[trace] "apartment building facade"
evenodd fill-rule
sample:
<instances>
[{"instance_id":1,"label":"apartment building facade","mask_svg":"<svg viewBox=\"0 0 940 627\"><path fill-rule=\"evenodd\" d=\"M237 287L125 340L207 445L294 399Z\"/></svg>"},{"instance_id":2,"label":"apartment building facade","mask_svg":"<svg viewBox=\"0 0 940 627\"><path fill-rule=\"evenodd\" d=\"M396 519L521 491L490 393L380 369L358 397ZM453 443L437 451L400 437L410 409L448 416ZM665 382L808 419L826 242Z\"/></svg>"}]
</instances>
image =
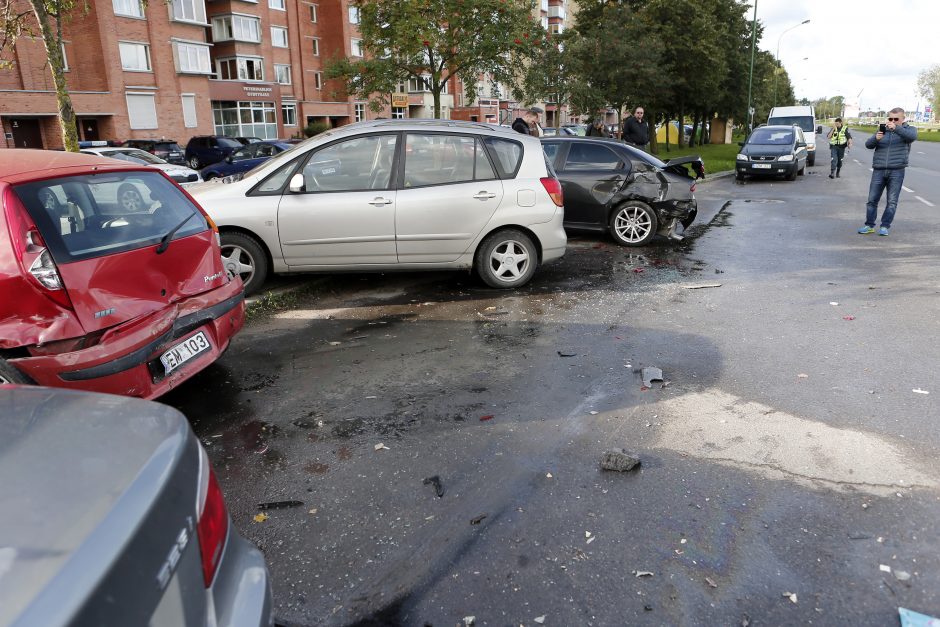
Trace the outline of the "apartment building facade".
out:
<instances>
[{"instance_id":1,"label":"apartment building facade","mask_svg":"<svg viewBox=\"0 0 940 627\"><path fill-rule=\"evenodd\" d=\"M341 81L324 79L325 66L335 56L362 56L358 11L345 0L173 0L143 4L138 0L90 0L87 13L75 16L65 24L64 45L68 81L81 140L110 140L168 138L184 144L191 136L214 134L282 139L300 134L307 123L325 122L333 126L392 113L373 113L365 103L347 96ZM0 70L0 147L61 148L55 94L42 40L22 36L4 58L11 66Z\"/></svg>"}]
</instances>

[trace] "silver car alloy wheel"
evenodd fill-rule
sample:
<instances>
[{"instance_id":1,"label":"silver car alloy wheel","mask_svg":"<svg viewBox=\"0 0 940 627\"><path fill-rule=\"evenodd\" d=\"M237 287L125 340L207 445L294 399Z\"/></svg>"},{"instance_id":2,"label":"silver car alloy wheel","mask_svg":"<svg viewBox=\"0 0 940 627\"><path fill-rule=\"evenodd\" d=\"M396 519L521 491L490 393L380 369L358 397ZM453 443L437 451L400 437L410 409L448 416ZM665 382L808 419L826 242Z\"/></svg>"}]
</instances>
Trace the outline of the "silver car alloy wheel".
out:
<instances>
[{"instance_id":1,"label":"silver car alloy wheel","mask_svg":"<svg viewBox=\"0 0 940 627\"><path fill-rule=\"evenodd\" d=\"M139 212L143 206L143 199L140 193L136 189L131 188L120 191L119 205L128 212Z\"/></svg>"},{"instance_id":2,"label":"silver car alloy wheel","mask_svg":"<svg viewBox=\"0 0 940 627\"><path fill-rule=\"evenodd\" d=\"M221 246L222 263L230 279L232 279L236 276L240 276L242 280L243 284L247 285L255 275L255 261L249 253L241 247L229 244Z\"/></svg>"},{"instance_id":3,"label":"silver car alloy wheel","mask_svg":"<svg viewBox=\"0 0 940 627\"><path fill-rule=\"evenodd\" d=\"M614 223L614 227L619 237L624 241L632 243L640 242L649 234L652 227L652 222L649 215L643 208L634 206L628 206L623 208L618 212Z\"/></svg>"},{"instance_id":4,"label":"silver car alloy wheel","mask_svg":"<svg viewBox=\"0 0 940 627\"><path fill-rule=\"evenodd\" d=\"M489 260L491 270L496 278L507 283L511 283L522 277L526 272L530 264L529 253L524 245L515 240L506 240L494 247Z\"/></svg>"}]
</instances>

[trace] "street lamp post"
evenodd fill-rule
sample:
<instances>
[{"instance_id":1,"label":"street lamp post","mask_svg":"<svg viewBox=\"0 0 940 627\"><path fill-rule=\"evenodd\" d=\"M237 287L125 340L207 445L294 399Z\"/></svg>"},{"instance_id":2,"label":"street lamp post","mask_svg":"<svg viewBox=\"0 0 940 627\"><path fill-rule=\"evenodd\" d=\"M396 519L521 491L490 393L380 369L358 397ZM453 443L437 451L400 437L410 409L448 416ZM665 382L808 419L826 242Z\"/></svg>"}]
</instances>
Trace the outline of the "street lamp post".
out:
<instances>
[{"instance_id":1,"label":"street lamp post","mask_svg":"<svg viewBox=\"0 0 940 627\"><path fill-rule=\"evenodd\" d=\"M777 76L779 72L779 56L780 44L783 36L790 31L801 26L809 23L811 19L807 19L802 22L787 29L782 32L778 39L778 44L775 57L776 65L774 69L774 106L777 106Z\"/></svg>"},{"instance_id":2,"label":"street lamp post","mask_svg":"<svg viewBox=\"0 0 940 627\"><path fill-rule=\"evenodd\" d=\"M754 109L752 105L752 91L754 64L755 52L756 27L757 9L758 0L754 0L754 11L752 23L752 39L748 97L748 117L749 121L747 129L748 136L753 129L753 123Z\"/></svg>"}]
</instances>

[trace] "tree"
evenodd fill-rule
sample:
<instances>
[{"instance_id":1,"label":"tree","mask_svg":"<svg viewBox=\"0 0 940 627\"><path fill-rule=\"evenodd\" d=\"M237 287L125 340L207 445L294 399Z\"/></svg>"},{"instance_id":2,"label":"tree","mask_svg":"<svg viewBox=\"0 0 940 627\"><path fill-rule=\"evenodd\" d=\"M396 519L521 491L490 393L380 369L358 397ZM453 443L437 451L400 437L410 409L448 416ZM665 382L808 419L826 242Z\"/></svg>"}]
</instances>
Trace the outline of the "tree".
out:
<instances>
[{"instance_id":1,"label":"tree","mask_svg":"<svg viewBox=\"0 0 940 627\"><path fill-rule=\"evenodd\" d=\"M70 95L65 74L65 62L63 50L63 23L70 18L76 7L76 0L28 0L28 5L17 0L0 0L0 53L15 46L17 39L23 35L34 36L36 27L44 44L56 94L59 121L65 150L78 152L78 137L75 114ZM83 4L81 8L83 15L87 10L87 6Z\"/></svg>"},{"instance_id":2,"label":"tree","mask_svg":"<svg viewBox=\"0 0 940 627\"><path fill-rule=\"evenodd\" d=\"M563 105L570 104L573 91L577 88L578 74L576 59L569 51L571 44L576 44L577 31L569 31L564 34L552 36L542 31L534 41L532 46L516 52L514 56L514 66L524 68L513 86L513 93L525 103L530 104L539 101L556 103L555 127L560 129L561 119L560 112Z\"/></svg>"},{"instance_id":3,"label":"tree","mask_svg":"<svg viewBox=\"0 0 940 627\"><path fill-rule=\"evenodd\" d=\"M542 41L537 36L541 28L531 19L529 0L354 0L351 4L359 10L364 58L334 58L327 67L326 77L343 79L350 93L369 101L373 110L378 111L388 103L390 95L400 83L415 79L423 83L434 97L434 117L440 117L440 99L449 79L456 76L463 82L468 100L476 99L477 82L481 74L488 74L497 82L511 82L512 72L508 59Z\"/></svg>"},{"instance_id":4,"label":"tree","mask_svg":"<svg viewBox=\"0 0 940 627\"><path fill-rule=\"evenodd\" d=\"M919 95L928 100L931 104L935 116L940 116L940 63L925 69L919 72L917 86Z\"/></svg>"}]
</instances>

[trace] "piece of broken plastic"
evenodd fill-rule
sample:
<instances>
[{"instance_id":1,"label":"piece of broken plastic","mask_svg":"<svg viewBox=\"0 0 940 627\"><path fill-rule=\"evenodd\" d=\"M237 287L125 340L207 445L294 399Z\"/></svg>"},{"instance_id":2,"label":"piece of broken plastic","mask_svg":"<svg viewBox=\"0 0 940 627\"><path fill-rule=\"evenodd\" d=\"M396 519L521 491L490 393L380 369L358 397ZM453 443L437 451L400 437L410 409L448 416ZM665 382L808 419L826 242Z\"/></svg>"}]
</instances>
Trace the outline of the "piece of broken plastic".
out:
<instances>
[{"instance_id":1,"label":"piece of broken plastic","mask_svg":"<svg viewBox=\"0 0 940 627\"><path fill-rule=\"evenodd\" d=\"M657 381L664 382L662 369L654 367L646 367L641 370L644 387L652 387L652 382Z\"/></svg>"},{"instance_id":2,"label":"piece of broken plastic","mask_svg":"<svg viewBox=\"0 0 940 627\"><path fill-rule=\"evenodd\" d=\"M901 627L940 627L940 619L899 607L898 609L901 625Z\"/></svg>"}]
</instances>

